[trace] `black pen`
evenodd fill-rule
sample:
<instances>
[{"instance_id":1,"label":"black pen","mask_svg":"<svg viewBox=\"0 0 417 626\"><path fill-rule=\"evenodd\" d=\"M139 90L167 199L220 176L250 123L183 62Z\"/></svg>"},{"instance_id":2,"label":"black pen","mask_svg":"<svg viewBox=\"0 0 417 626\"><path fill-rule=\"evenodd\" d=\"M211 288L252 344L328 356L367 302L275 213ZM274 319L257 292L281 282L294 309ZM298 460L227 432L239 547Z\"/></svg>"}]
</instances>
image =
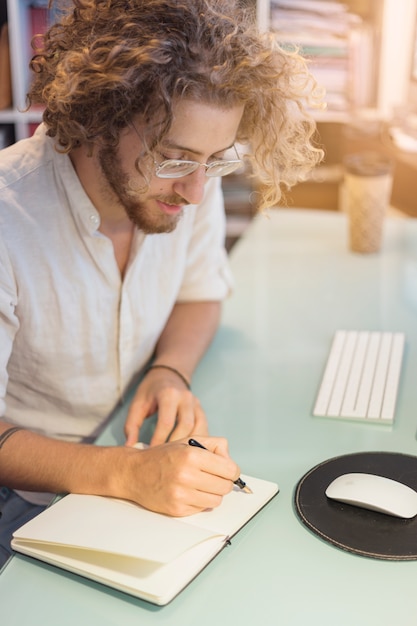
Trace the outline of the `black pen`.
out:
<instances>
[{"instance_id":1,"label":"black pen","mask_svg":"<svg viewBox=\"0 0 417 626\"><path fill-rule=\"evenodd\" d=\"M243 480L239 477L234 483L236 485L241 489L247 493L251 494L253 493L252 491ZM200 443L194 439L189 439L188 444L191 446L198 447L202 449L207 450L207 448Z\"/></svg>"}]
</instances>

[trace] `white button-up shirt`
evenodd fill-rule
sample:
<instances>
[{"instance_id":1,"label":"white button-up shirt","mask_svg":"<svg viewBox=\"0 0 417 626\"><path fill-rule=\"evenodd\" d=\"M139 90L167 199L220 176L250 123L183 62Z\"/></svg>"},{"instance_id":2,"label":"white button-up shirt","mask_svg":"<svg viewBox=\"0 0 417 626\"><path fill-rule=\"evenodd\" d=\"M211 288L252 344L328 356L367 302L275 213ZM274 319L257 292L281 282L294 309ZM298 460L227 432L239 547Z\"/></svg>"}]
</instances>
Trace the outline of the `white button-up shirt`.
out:
<instances>
[{"instance_id":1,"label":"white button-up shirt","mask_svg":"<svg viewBox=\"0 0 417 626\"><path fill-rule=\"evenodd\" d=\"M221 300L228 294L231 284L226 252L223 245L225 228L223 201L219 179L208 179L203 200L199 206L188 206L174 233L145 235L136 229L130 261L123 281L115 259L112 241L99 232L100 216L84 191L68 156L57 152L41 125L33 138L22 141L0 152L0 412L8 421L57 438L74 441L92 440L120 401L127 388L149 359L176 301Z\"/></svg>"}]
</instances>

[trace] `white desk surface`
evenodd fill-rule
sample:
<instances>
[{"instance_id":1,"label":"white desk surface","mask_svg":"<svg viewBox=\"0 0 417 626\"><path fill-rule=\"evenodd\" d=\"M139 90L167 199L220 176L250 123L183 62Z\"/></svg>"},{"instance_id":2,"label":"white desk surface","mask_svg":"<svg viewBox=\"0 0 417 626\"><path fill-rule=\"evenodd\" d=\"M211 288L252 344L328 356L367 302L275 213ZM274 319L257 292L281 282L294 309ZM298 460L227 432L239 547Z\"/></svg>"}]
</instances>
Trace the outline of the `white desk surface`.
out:
<instances>
[{"instance_id":1,"label":"white desk surface","mask_svg":"<svg viewBox=\"0 0 417 626\"><path fill-rule=\"evenodd\" d=\"M223 551L168 607L157 607L19 555L13 558L0 576L0 617L5 626L42 625L79 626L136 625L211 626L215 623L245 626L289 626L305 624L327 626L391 625L416 626L416 598L417 562L389 562L360 557L340 550L318 539L301 524L293 511L293 490L304 472L328 458L358 451L383 450L417 454L417 219L388 219L382 253L366 256L348 253L345 215L325 212L281 209L270 212L270 217L258 217L231 254L236 283L235 293L225 305L222 326L194 378L193 386L210 418L212 434L228 437L231 452L245 473L279 482L280 494L234 538L231 546ZM394 427L313 418L311 412L334 331L339 328L405 331L406 349ZM101 438L100 444L122 442L124 407Z\"/></svg>"}]
</instances>

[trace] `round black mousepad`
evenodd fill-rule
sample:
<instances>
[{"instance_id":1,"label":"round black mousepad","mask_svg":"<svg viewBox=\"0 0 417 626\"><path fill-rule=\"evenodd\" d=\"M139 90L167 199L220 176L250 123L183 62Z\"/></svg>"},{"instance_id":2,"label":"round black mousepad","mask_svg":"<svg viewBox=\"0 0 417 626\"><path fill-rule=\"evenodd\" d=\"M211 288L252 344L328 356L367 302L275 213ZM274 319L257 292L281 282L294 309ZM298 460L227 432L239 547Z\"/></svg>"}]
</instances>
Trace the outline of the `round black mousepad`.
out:
<instances>
[{"instance_id":1,"label":"round black mousepad","mask_svg":"<svg viewBox=\"0 0 417 626\"><path fill-rule=\"evenodd\" d=\"M331 500L325 494L325 490L334 479L343 474L357 472L377 474L403 483L417 491L417 457L400 453L378 452L366 452L346 455L330 459L314 467L301 478L295 489L294 500L296 511L303 524L324 540L344 550L372 558L394 560L417 560L417 516L410 519L399 518Z\"/></svg>"}]
</instances>

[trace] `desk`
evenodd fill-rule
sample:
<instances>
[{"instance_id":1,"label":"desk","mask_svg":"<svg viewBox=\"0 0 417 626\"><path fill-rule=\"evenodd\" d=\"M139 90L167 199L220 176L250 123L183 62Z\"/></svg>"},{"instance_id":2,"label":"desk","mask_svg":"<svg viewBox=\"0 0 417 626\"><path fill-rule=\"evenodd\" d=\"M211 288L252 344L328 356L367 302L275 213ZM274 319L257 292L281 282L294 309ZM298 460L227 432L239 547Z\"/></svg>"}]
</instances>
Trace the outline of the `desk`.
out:
<instances>
[{"instance_id":1,"label":"desk","mask_svg":"<svg viewBox=\"0 0 417 626\"><path fill-rule=\"evenodd\" d=\"M289 626L306 624L350 626L398 624L416 626L415 597L417 562L391 562L374 560L346 553L320 540L301 525L293 510L293 490L301 475L324 459L356 451L383 450L417 454L417 398L417 219L388 219L382 254L362 256L347 252L347 226L343 214L314 211L275 210L267 217L258 217L232 251L232 264L236 280L235 294L226 302L221 328L196 373L193 386L210 418L212 434L227 436L232 454L245 473L279 482L281 493L233 539L231 544L170 605L160 608L21 556L14 557L0 576L1 619L6 626L40 625L79 626L134 625L211 626L215 623L245 626ZM337 328L399 330L406 332L406 350L395 425L391 427L313 418L311 411L334 332ZM122 426L127 409L123 408L98 442L108 444L123 441Z\"/></svg>"}]
</instances>

